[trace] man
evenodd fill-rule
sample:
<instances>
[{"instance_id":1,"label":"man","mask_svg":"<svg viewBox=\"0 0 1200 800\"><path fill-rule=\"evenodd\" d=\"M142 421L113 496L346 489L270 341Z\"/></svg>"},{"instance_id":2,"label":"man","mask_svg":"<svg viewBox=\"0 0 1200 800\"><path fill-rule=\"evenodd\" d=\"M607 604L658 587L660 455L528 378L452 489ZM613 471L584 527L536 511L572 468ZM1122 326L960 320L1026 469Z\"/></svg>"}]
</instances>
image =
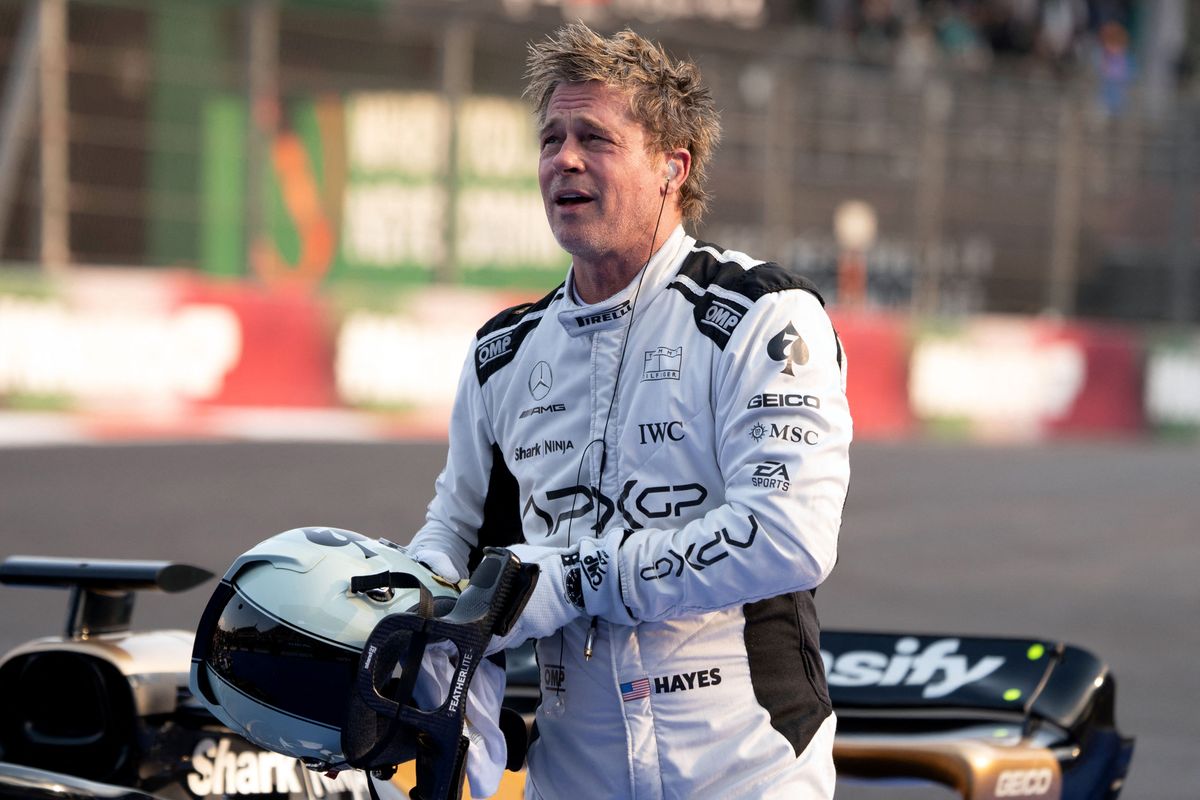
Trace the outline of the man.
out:
<instances>
[{"instance_id":1,"label":"man","mask_svg":"<svg viewBox=\"0 0 1200 800\"><path fill-rule=\"evenodd\" d=\"M824 678L812 592L832 570L847 482L851 423L845 395L845 358L820 300L809 284L771 264L692 239L682 225L697 222L705 206L704 176L719 130L717 112L697 70L627 30L607 39L576 23L529 48L527 95L536 103L540 137L539 181L549 225L572 261L565 283L539 301L503 312L480 328L461 378L451 423L449 455L424 525L411 546L414 555L452 578L467 575L483 545L505 545L542 570L538 586L509 638L493 641L493 650L537 638L542 700L528 757L529 798L822 798L833 794L832 745L835 725Z\"/></svg>"}]
</instances>

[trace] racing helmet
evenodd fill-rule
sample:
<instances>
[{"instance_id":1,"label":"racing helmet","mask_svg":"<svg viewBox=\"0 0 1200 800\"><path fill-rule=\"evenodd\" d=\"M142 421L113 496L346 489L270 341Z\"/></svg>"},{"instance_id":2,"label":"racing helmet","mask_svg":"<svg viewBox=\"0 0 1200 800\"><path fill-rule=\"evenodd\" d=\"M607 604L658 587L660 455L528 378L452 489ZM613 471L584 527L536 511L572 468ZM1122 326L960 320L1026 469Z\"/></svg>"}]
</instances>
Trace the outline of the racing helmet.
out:
<instances>
[{"instance_id":1,"label":"racing helmet","mask_svg":"<svg viewBox=\"0 0 1200 800\"><path fill-rule=\"evenodd\" d=\"M282 532L256 545L233 562L210 599L197 628L189 679L191 693L225 725L255 745L299 759L312 768L342 768L348 763L341 738L354 696L356 674L364 645L377 623L386 616L432 605L435 616L448 612L460 594L457 588L443 582L394 543L335 528L307 527Z\"/></svg>"}]
</instances>

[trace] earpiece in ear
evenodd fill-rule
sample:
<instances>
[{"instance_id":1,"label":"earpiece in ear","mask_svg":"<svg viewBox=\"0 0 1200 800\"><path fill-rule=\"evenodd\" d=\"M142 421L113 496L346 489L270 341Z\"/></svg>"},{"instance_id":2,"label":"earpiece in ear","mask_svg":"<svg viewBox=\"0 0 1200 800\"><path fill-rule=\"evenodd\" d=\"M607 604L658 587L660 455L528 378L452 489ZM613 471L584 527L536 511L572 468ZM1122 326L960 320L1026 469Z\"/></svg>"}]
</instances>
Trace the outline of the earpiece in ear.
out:
<instances>
[{"instance_id":1,"label":"earpiece in ear","mask_svg":"<svg viewBox=\"0 0 1200 800\"><path fill-rule=\"evenodd\" d=\"M670 162L668 166L666 182L673 180L677 176L678 168L674 162Z\"/></svg>"}]
</instances>

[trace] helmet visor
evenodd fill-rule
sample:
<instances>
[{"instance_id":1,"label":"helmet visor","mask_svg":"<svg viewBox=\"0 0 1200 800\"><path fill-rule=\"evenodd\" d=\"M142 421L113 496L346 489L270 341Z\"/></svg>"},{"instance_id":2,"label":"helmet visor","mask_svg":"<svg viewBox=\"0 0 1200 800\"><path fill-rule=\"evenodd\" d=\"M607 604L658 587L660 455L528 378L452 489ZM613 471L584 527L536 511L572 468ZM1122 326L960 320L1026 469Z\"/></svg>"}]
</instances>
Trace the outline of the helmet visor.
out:
<instances>
[{"instance_id":1,"label":"helmet visor","mask_svg":"<svg viewBox=\"0 0 1200 800\"><path fill-rule=\"evenodd\" d=\"M217 620L211 635L209 651L204 659L214 672L238 690L259 701L286 713L320 724L341 728L345 722L348 700L355 678L360 655L358 650L336 645L289 626L254 605L239 593L234 592Z\"/></svg>"}]
</instances>

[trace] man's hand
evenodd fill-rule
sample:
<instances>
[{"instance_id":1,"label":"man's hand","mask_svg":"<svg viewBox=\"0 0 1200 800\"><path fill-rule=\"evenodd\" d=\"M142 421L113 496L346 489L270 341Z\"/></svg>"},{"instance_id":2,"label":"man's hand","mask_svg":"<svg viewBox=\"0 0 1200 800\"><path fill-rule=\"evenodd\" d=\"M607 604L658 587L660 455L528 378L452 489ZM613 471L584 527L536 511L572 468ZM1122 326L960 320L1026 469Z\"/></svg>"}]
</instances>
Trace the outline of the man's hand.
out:
<instances>
[{"instance_id":1,"label":"man's hand","mask_svg":"<svg viewBox=\"0 0 1200 800\"><path fill-rule=\"evenodd\" d=\"M513 545L506 548L523 563L538 565L540 575L535 587L524 609L505 636L493 636L486 652L490 654L518 645L531 638L538 639L551 635L576 618L585 613L581 588L578 548L558 548L530 545Z\"/></svg>"}]
</instances>

